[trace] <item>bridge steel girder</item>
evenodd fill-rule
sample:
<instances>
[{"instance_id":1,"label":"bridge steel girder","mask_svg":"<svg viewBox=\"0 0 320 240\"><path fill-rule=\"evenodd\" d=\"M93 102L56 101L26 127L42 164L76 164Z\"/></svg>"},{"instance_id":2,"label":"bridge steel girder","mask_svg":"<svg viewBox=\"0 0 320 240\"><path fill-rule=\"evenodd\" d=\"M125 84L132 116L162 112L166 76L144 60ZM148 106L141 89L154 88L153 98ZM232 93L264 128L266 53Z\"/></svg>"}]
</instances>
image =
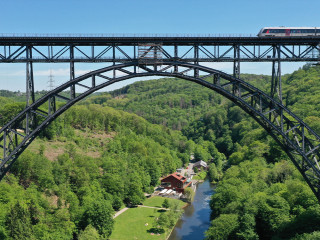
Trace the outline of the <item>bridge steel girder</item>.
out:
<instances>
[{"instance_id":1,"label":"bridge steel girder","mask_svg":"<svg viewBox=\"0 0 320 240\"><path fill-rule=\"evenodd\" d=\"M36 101L21 112L11 121L4 126L0 131L0 145L4 155L0 161L0 179L2 179L10 168L17 158L24 150L48 125L52 121L77 102L96 91L112 84L135 77L158 76L172 77L179 78L194 82L213 90L227 98L240 107L258 122L275 140L284 150L302 175L319 201L320 201L320 167L318 162L320 158L320 137L306 124L283 105L262 91L245 82L240 79L220 71L196 64L174 61L163 61L161 67L153 69L141 65L136 61L132 61L134 62L114 65L97 70L72 79L48 93L44 96ZM63 91L67 90L71 86L82 87L87 90L74 96L74 98L69 98L62 95ZM37 116L37 126L29 126L28 132L26 129L26 122L30 114ZM63 99L66 103L62 106L56 104L56 98ZM120 76L116 76L112 74L115 70L124 73ZM194 76L194 71L199 71L200 76ZM91 81L90 85L84 83L85 80ZM104 74L108 73L114 77L109 77ZM186 71L193 74L185 75ZM132 71L136 67L139 71ZM171 71L177 69L181 71Z\"/></svg>"},{"instance_id":2,"label":"bridge steel girder","mask_svg":"<svg viewBox=\"0 0 320 240\"><path fill-rule=\"evenodd\" d=\"M173 38L153 37L129 38L131 37L103 37L99 38L63 37L58 38L52 37L0 37L0 63L28 62L41 63L49 63L54 62L59 63L91 62L128 63L139 59L134 52L137 45L150 43L159 44L164 47L159 50L165 53L169 52L172 54L164 54L167 60L193 63L200 62L227 62L234 63L235 74L239 73L240 62L272 62L280 60L282 62L319 62L320 56L320 37L266 37L262 38L254 37L235 37L231 38L217 37L206 38L188 37ZM281 48L281 58L275 57L272 53L275 46ZM184 47L189 47L194 48L194 54L185 54ZM26 57L22 54L27 49L34 52L33 56ZM123 51L122 46L128 48ZM167 52L164 48L168 48Z\"/></svg>"}]
</instances>

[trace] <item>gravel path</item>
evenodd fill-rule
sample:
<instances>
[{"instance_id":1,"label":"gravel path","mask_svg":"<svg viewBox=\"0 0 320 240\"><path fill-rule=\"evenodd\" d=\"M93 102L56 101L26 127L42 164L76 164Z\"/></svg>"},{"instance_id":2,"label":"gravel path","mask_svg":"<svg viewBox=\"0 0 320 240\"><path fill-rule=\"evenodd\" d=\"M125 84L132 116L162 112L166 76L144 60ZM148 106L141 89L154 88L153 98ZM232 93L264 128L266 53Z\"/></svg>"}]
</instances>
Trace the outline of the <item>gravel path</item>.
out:
<instances>
[{"instance_id":1,"label":"gravel path","mask_svg":"<svg viewBox=\"0 0 320 240\"><path fill-rule=\"evenodd\" d=\"M129 209L126 207L122 209L114 214L113 219L115 218L127 210Z\"/></svg>"},{"instance_id":2,"label":"gravel path","mask_svg":"<svg viewBox=\"0 0 320 240\"><path fill-rule=\"evenodd\" d=\"M138 207L152 208L156 209L165 210L170 210L165 208L154 207L142 205L138 205Z\"/></svg>"}]
</instances>

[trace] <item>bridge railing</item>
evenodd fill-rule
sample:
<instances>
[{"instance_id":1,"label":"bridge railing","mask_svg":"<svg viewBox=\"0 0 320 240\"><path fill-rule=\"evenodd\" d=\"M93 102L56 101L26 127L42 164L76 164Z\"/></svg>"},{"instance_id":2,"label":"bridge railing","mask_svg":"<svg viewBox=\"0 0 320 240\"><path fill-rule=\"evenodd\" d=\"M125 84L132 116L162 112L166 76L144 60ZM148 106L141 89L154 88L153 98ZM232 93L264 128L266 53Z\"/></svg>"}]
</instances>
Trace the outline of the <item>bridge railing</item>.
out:
<instances>
[{"instance_id":1,"label":"bridge railing","mask_svg":"<svg viewBox=\"0 0 320 240\"><path fill-rule=\"evenodd\" d=\"M132 38L163 37L173 37L171 38L178 37L195 38L228 37L256 37L258 34L240 33L178 33L180 34L174 33L131 33L133 34L127 33L94 33L90 34L84 33L0 33L0 37L49 37L47 38L54 37L61 38L65 37L86 38L94 37L97 38L117 38L115 37L123 38L127 37Z\"/></svg>"},{"instance_id":2,"label":"bridge railing","mask_svg":"<svg viewBox=\"0 0 320 240\"><path fill-rule=\"evenodd\" d=\"M76 62L79 61L86 61L93 60L98 62L101 61L114 62L132 61L134 58L129 59L126 57L119 56L117 57L108 56L96 58L91 58L80 56L76 56L72 59ZM198 60L200 62L213 62L218 61L227 62L231 62L235 60L234 56L232 55L219 56L210 58L204 55L199 55ZM252 61L269 61L276 60L279 58L274 58L270 55L262 57L256 56L249 57L245 55L240 55L240 59L244 62L247 61L251 62ZM54 57L49 58L38 56L33 56L31 61L35 62L42 61L40 62L51 61L57 61L55 62L64 61L69 61L70 57L63 56L52 58ZM308 54L303 57L299 58L298 57L294 60L309 61L315 61L320 58L320 54ZM6 58L0 59L0 62L10 62L13 60L16 62L25 62L30 59L23 56L21 56L13 59L11 58ZM192 62L196 59L191 56L186 57L179 60L181 61ZM292 58L284 56L281 56L279 59L282 61L290 60Z\"/></svg>"}]
</instances>

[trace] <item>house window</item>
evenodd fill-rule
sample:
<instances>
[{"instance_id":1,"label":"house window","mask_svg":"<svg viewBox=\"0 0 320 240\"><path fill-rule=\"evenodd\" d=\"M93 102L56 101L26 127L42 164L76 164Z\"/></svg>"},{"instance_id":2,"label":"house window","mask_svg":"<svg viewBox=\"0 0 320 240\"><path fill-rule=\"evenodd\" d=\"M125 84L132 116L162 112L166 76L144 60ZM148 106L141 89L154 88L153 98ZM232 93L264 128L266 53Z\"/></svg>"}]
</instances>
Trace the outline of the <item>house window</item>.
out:
<instances>
[{"instance_id":1,"label":"house window","mask_svg":"<svg viewBox=\"0 0 320 240\"><path fill-rule=\"evenodd\" d=\"M171 182L162 182L161 185L163 187L171 187Z\"/></svg>"}]
</instances>

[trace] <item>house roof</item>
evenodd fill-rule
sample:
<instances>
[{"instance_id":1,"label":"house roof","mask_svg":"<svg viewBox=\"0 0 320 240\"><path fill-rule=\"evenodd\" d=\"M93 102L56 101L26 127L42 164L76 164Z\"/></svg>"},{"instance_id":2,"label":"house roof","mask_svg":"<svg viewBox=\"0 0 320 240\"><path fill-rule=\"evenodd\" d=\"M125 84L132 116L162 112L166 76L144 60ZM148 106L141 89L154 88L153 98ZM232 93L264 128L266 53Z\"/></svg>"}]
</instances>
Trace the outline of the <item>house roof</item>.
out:
<instances>
[{"instance_id":1,"label":"house roof","mask_svg":"<svg viewBox=\"0 0 320 240\"><path fill-rule=\"evenodd\" d=\"M201 160L197 162L193 165L193 167L197 167L200 166L201 168L201 166L206 168L207 167L207 163Z\"/></svg>"},{"instance_id":2,"label":"house roof","mask_svg":"<svg viewBox=\"0 0 320 240\"><path fill-rule=\"evenodd\" d=\"M167 176L162 179L161 180L161 181L171 176L184 183L187 179L188 178L186 178L179 173L176 172Z\"/></svg>"}]
</instances>

